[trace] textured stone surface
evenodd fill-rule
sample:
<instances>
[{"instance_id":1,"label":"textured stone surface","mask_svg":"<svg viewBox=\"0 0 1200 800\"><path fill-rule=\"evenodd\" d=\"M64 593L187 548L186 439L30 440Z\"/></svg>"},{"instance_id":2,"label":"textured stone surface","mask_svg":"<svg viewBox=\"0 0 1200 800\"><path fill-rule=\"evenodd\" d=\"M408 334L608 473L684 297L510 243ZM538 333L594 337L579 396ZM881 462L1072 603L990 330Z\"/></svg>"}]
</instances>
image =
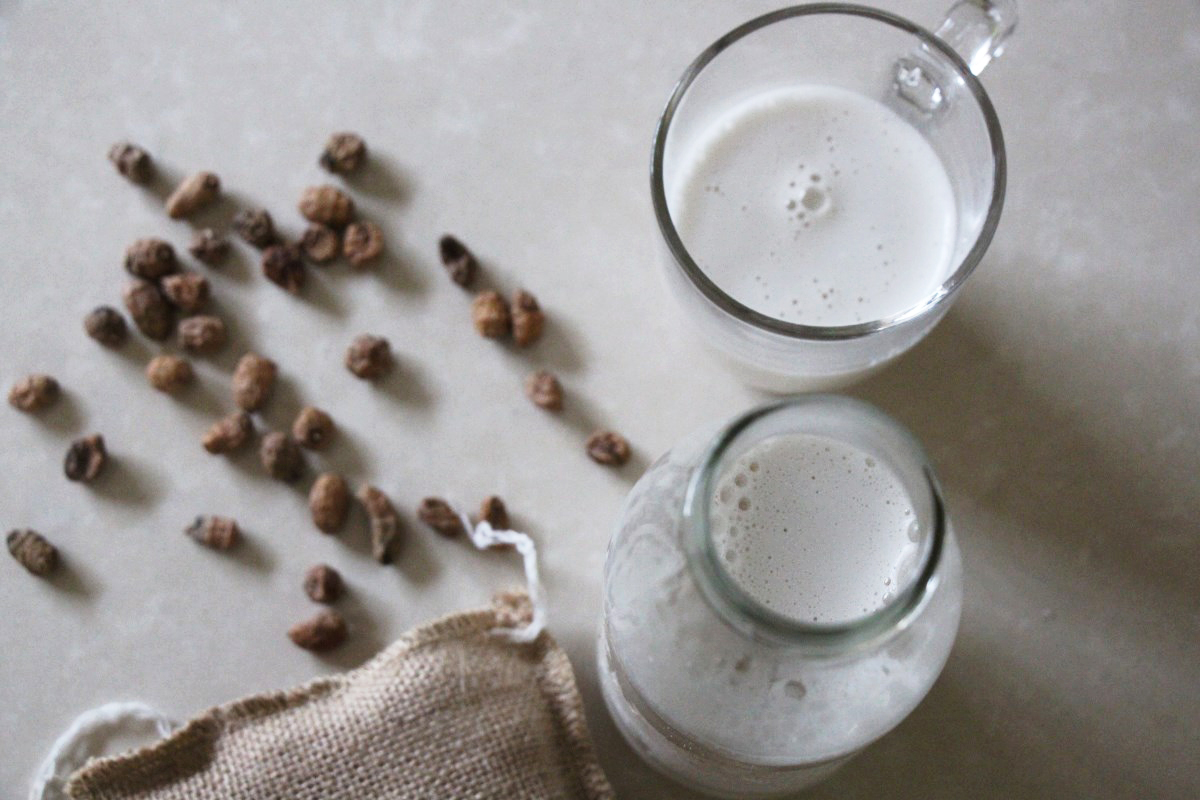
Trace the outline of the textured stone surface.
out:
<instances>
[{"instance_id":1,"label":"textured stone surface","mask_svg":"<svg viewBox=\"0 0 1200 800\"><path fill-rule=\"evenodd\" d=\"M8 526L36 527L54 540L68 566L50 582L0 579L0 731L6 731L0 795L19 797L43 753L74 714L107 700L137 696L176 716L359 663L406 629L446 612L483 605L494 591L521 580L515 557L473 555L416 524L410 513L422 496L439 493L468 510L492 491L510 501L541 546L552 630L576 666L601 760L621 798L692 798L650 774L619 739L598 697L593 660L605 542L639 463L611 472L588 462L579 441L595 425L622 431L640 457L654 458L686 433L760 399L733 381L674 320L659 277L647 177L651 133L672 83L700 49L738 23L782 3L778 2L573 4L365 3L148 4L119 15L85 2L7 4L0 12L0 140L7 152L0 188L0 298L9 298L0 344L5 385L31 371L53 371L73 395L36 425L7 408L0 502ZM1199 795L1200 538L1200 389L1200 158L1200 7L1186 0L1029 2L1008 52L983 75L1003 123L1010 161L1008 201L994 245L953 311L927 341L852 393L878 403L921 436L939 469L966 561L966 605L959 640L939 683L910 719L806 798L878 798L903 793L928 798L1194 797ZM208 456L196 443L208 423L230 411L224 372L198 368L214 399L194 415L162 403L133 366L86 340L78 320L96 304L120 305L123 248L138 236L157 235L185 248L192 228L166 218L157 195L117 176L105 153L125 138L146 147L168 184L202 168L219 173L226 194L269 210L292 236L305 228L294 206L304 187L331 181L316 161L329 134L349 128L370 142L371 157L344 185L393 245L364 276L312 271L302 301L265 282L248 247L205 275L243 345L275 360L299 397L269 400L262 429L284 429L304 401L326 406L340 427L326 467L385 490L405 515L406 539L391 567L369 560L364 519L352 517L340 537L319 536L294 492ZM473 333L461 290L444 277L436 243L449 230L472 247L490 281L533 291L554 322L536 349L515 359ZM299 610L297 580L316 561L333 564L355 588L338 606L354 633L323 662L285 640ZM101 429L120 461L99 495L46 475L72 437ZM400 365L384 391L354 378L341 363L347 341L364 329L390 338ZM216 509L246 526L246 546L211 559L176 531L196 509ZM535 368L552 369L580 400L553 418L530 407L521 382ZM933 27L943 2L887 0L884 6Z\"/></svg>"}]
</instances>

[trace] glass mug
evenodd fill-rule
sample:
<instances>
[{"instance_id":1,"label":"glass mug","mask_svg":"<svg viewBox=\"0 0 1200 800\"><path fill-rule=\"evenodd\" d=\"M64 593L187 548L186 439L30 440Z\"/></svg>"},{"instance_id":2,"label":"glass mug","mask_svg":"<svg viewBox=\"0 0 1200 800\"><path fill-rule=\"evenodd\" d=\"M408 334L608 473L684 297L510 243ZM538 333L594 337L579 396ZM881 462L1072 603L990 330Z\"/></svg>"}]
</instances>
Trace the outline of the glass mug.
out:
<instances>
[{"instance_id":1,"label":"glass mug","mask_svg":"<svg viewBox=\"0 0 1200 800\"><path fill-rule=\"evenodd\" d=\"M977 76L1001 48L1016 23L1015 0L959 0L934 34L898 16L868 7L828 3L790 7L751 20L717 40L687 67L662 113L654 139L651 174L652 201L666 252L662 259L670 291L701 338L747 383L778 392L800 391L840 386L869 374L917 343L942 318L987 249L998 223L1005 190L1005 154L999 121ZM888 252L872 221L896 226ZM891 127L894 135L864 135L876 123Z\"/></svg>"},{"instance_id":2,"label":"glass mug","mask_svg":"<svg viewBox=\"0 0 1200 800\"><path fill-rule=\"evenodd\" d=\"M699 791L728 798L775 797L817 782L901 721L925 695L941 671L956 635L962 604L962 563L932 470L917 441L894 421L862 401L830 395L804 395L746 413L716 432L701 432L678 444L643 475L627 497L605 561L603 622L598 640L599 684L611 715L629 744L657 770ZM816 515L826 517L807 529L808 564L799 563L758 527L757 546L735 560L737 538L727 508L758 508L767 518L781 497L802 496L796 514L776 520L795 534ZM830 510L859 507L865 491L876 515L904 522L892 539L860 536L866 529L837 524L863 522L863 514L830 520ZM803 614L780 605L780 598L800 597L787 582L793 576L814 591ZM787 478L810 450L820 458L799 471L799 483ZM824 489L830 505L805 511ZM757 523L743 520L745 537ZM888 475L882 483L862 476Z\"/></svg>"}]
</instances>

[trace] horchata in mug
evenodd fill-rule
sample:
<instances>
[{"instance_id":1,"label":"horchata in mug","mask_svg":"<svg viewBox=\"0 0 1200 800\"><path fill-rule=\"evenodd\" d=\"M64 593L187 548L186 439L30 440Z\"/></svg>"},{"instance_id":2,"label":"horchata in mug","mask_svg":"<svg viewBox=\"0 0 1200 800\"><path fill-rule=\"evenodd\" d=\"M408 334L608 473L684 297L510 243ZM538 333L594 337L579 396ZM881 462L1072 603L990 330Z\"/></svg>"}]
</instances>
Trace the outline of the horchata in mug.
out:
<instances>
[{"instance_id":1,"label":"horchata in mug","mask_svg":"<svg viewBox=\"0 0 1200 800\"><path fill-rule=\"evenodd\" d=\"M934 474L919 444L897 423L864 402L830 395L808 395L756 409L713 431L696 433L658 460L630 491L608 551L604 585L604 614L598 650L600 682L609 711L631 746L654 767L694 789L729 798L774 797L815 783L900 722L926 694L941 671L955 639L962 603L962 564Z\"/></svg>"},{"instance_id":2,"label":"horchata in mug","mask_svg":"<svg viewBox=\"0 0 1200 800\"><path fill-rule=\"evenodd\" d=\"M915 344L939 321L986 251L999 220L1005 185L1004 145L995 112L977 77L1015 25L1015 9L1010 1L962 0L934 35L892 14L861 6L826 4L791 7L751 20L718 40L691 64L672 93L655 134L651 178L652 199L665 248L663 260L668 282L687 320L713 349L749 383L780 392L839 386L868 374Z\"/></svg>"}]
</instances>

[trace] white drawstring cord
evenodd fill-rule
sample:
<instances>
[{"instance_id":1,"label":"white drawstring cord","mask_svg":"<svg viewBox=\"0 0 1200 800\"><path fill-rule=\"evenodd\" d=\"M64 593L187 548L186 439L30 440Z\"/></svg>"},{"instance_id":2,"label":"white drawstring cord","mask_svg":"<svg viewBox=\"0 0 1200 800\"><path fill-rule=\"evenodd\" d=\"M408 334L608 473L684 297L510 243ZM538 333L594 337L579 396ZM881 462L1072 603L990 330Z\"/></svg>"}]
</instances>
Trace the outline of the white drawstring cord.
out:
<instances>
[{"instance_id":1,"label":"white drawstring cord","mask_svg":"<svg viewBox=\"0 0 1200 800\"><path fill-rule=\"evenodd\" d=\"M496 530L485 519L472 526L468 515L459 513L463 525L475 547L482 550L497 544L513 545L522 557L528 592L533 612L529 625L516 628L496 628L492 633L515 643L526 643L534 641L546 626L546 609L539 578L539 571L536 546L528 535L514 530Z\"/></svg>"},{"instance_id":2,"label":"white drawstring cord","mask_svg":"<svg viewBox=\"0 0 1200 800\"><path fill-rule=\"evenodd\" d=\"M32 783L29 800L66 800L62 789L69 775L85 763L89 758L99 755L99 745L110 736L135 723L152 723L158 737L166 737L177 727L177 723L142 702L113 702L82 713L55 742L40 767Z\"/></svg>"}]
</instances>

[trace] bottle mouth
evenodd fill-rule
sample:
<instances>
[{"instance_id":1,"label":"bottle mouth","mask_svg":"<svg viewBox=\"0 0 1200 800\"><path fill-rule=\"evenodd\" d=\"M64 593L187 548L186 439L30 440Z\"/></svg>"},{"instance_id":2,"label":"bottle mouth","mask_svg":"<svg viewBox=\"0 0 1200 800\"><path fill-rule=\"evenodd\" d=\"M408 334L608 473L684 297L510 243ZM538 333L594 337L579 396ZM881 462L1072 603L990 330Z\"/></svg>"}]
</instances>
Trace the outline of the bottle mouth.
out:
<instances>
[{"instance_id":1,"label":"bottle mouth","mask_svg":"<svg viewBox=\"0 0 1200 800\"><path fill-rule=\"evenodd\" d=\"M808 395L771 404L753 410L732 421L712 441L688 485L684 499L684 549L693 575L707 603L729 624L751 638L819 649L842 649L873 640L880 635L907 626L934 590L948 527L941 492L928 460L916 439L898 423L867 403L837 395ZM887 598L865 613L832 621L813 621L782 613L754 595L731 573L717 547L711 503L729 463L755 444L784 434L807 434L844 442L884 463L899 480L911 502L918 533L916 561ZM776 565L786 571L789 565Z\"/></svg>"}]
</instances>

